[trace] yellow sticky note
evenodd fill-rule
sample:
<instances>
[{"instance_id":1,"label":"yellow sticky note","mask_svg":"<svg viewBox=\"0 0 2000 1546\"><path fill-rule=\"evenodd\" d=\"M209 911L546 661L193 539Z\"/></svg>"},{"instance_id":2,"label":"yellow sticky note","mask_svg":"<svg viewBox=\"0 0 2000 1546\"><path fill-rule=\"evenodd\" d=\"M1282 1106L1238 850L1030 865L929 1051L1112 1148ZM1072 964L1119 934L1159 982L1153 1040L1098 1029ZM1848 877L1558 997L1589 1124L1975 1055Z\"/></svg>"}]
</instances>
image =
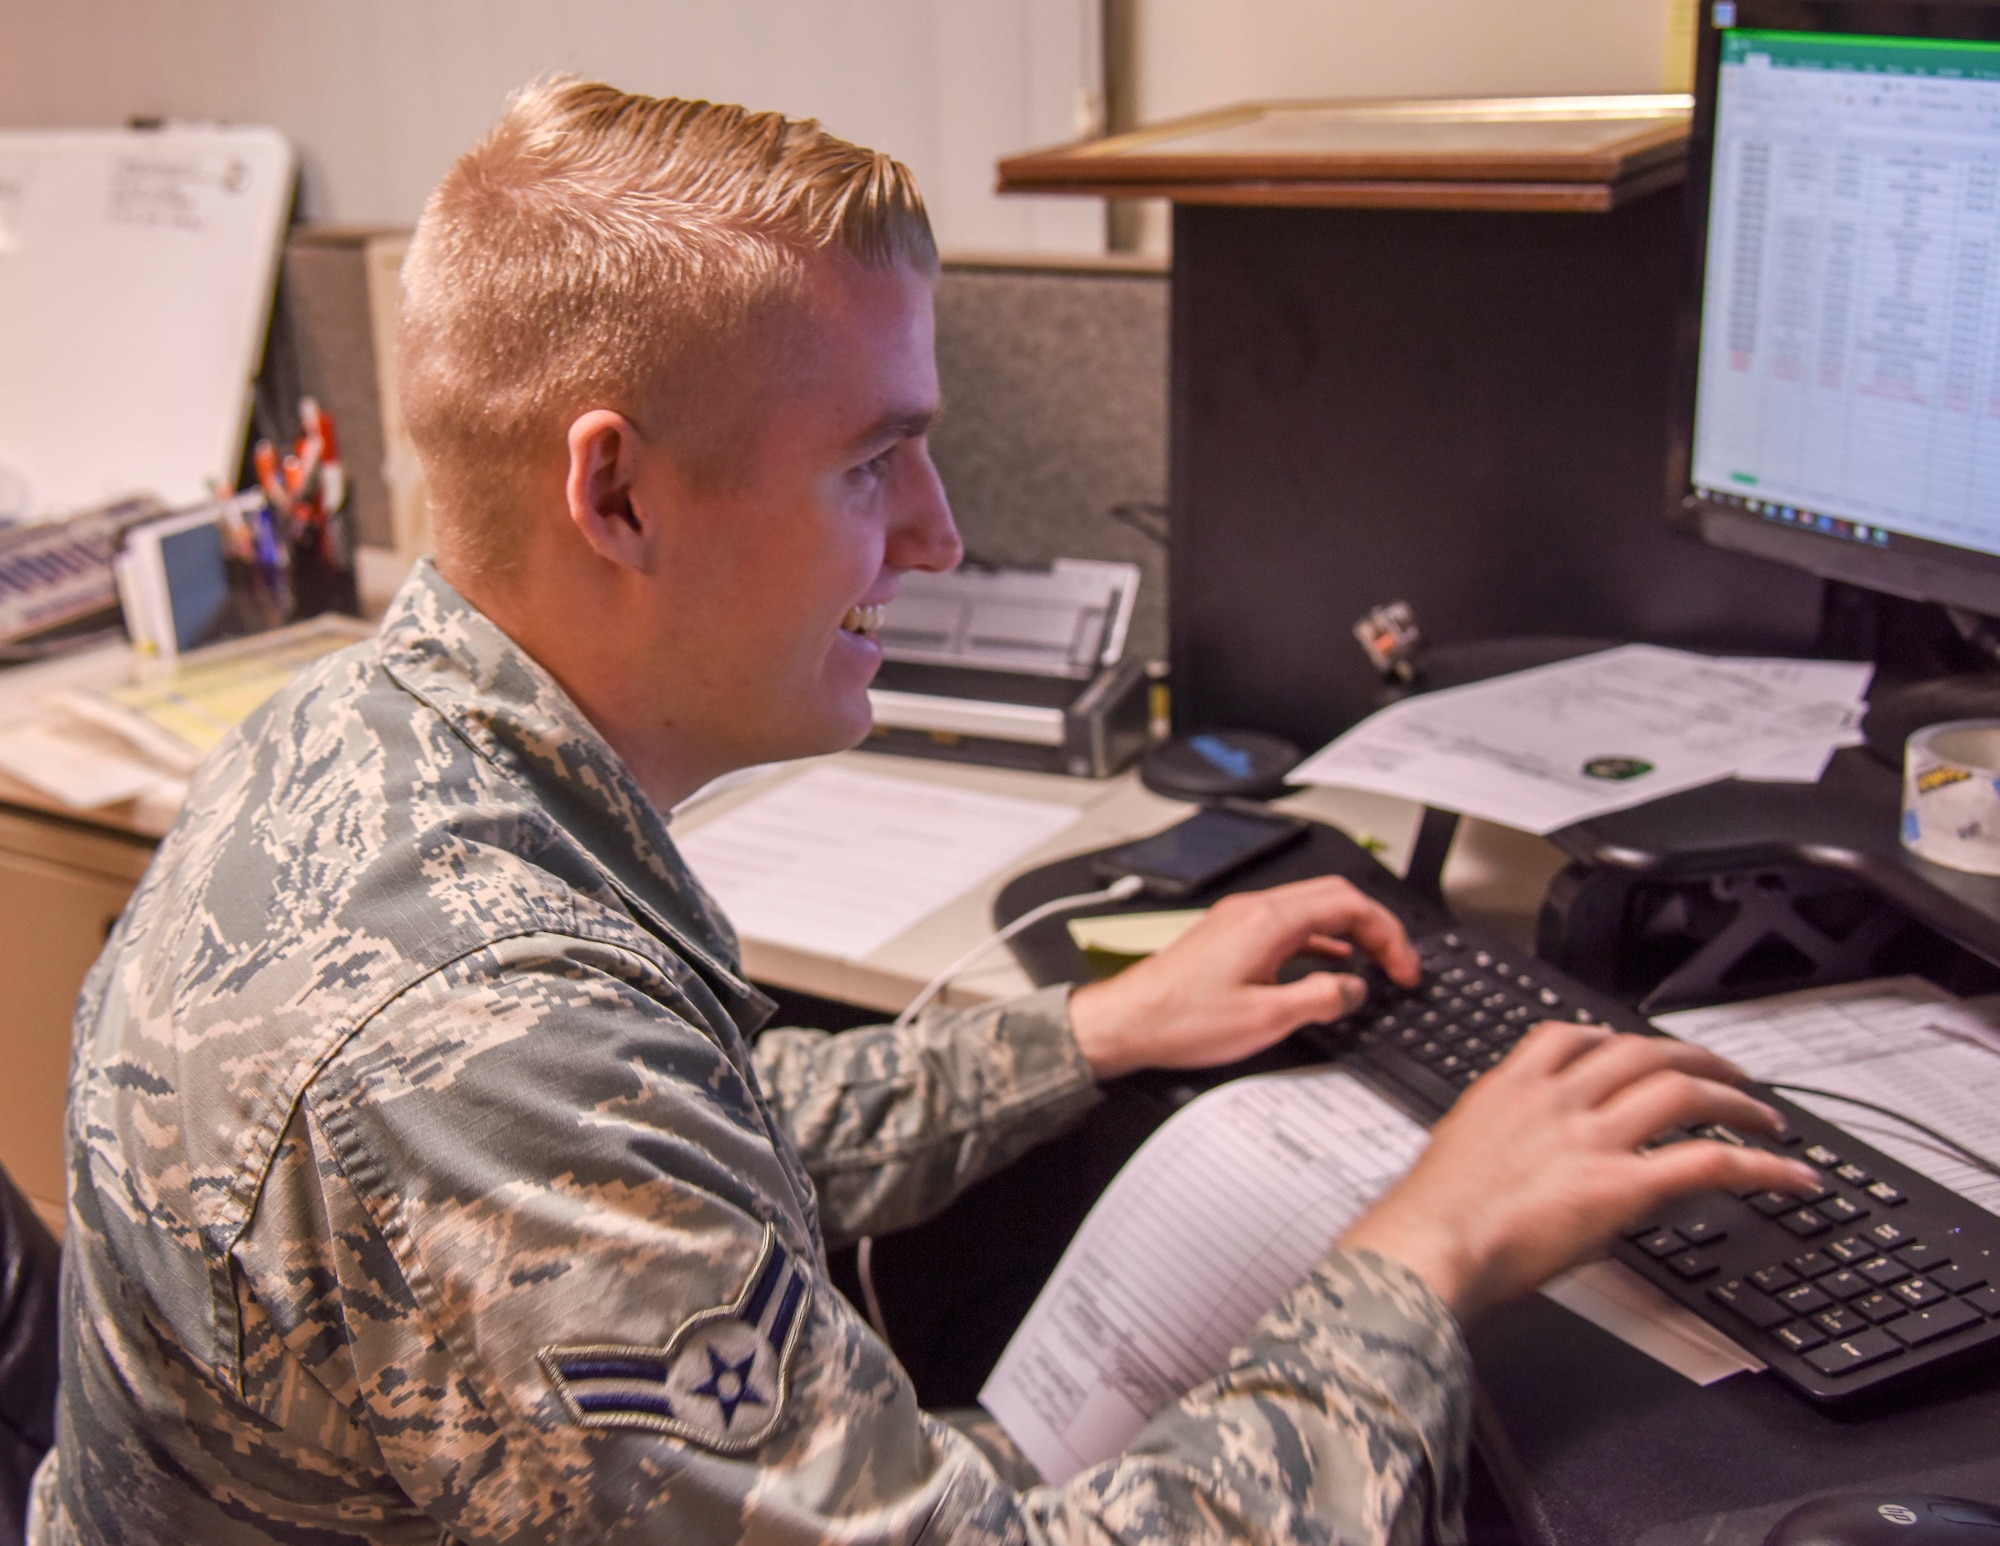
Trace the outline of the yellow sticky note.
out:
<instances>
[{"instance_id":1,"label":"yellow sticky note","mask_svg":"<svg viewBox=\"0 0 2000 1546\"><path fill-rule=\"evenodd\" d=\"M1131 913L1071 919L1066 926L1073 941L1081 950L1128 957L1143 957L1167 948L1204 915L1205 908L1144 913Z\"/></svg>"}]
</instances>

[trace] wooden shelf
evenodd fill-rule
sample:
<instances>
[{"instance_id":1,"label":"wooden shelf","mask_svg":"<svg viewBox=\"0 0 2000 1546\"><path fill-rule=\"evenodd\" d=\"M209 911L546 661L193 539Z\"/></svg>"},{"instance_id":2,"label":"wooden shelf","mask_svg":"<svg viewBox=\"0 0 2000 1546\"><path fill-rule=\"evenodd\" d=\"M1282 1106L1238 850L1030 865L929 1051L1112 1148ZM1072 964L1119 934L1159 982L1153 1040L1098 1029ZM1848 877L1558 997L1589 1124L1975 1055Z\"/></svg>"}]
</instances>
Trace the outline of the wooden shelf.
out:
<instances>
[{"instance_id":1,"label":"wooden shelf","mask_svg":"<svg viewBox=\"0 0 2000 1546\"><path fill-rule=\"evenodd\" d=\"M1604 211L1680 181L1684 174L1690 100L1681 95L1256 103L1009 158L999 166L1000 191L1168 198L1180 203L1222 205Z\"/></svg>"}]
</instances>

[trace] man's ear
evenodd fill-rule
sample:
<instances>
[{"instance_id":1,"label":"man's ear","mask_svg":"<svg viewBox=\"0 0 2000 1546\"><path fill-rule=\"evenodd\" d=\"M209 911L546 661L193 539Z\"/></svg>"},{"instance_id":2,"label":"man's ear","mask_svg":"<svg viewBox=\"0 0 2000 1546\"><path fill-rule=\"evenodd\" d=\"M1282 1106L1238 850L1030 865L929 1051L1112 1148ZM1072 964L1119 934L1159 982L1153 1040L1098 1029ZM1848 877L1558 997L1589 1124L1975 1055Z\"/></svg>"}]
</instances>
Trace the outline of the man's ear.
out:
<instances>
[{"instance_id":1,"label":"man's ear","mask_svg":"<svg viewBox=\"0 0 2000 1546\"><path fill-rule=\"evenodd\" d=\"M646 509L636 490L642 442L636 427L623 415L607 409L590 409L569 426L566 495L569 518L591 548L602 557L636 572L648 572L658 535L653 513Z\"/></svg>"}]
</instances>

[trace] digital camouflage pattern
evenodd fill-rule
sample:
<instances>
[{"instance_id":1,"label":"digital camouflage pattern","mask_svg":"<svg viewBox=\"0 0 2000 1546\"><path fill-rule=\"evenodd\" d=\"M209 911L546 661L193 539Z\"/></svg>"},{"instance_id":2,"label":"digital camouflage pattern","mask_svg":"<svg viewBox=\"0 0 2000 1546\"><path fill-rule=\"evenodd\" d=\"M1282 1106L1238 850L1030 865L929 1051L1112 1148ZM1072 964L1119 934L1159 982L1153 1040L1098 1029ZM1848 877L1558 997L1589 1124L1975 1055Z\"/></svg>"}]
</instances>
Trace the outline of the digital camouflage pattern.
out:
<instances>
[{"instance_id":1,"label":"digital camouflage pattern","mask_svg":"<svg viewBox=\"0 0 2000 1546\"><path fill-rule=\"evenodd\" d=\"M779 1028L748 1044L770 1006L739 974L734 936L677 857L661 816L553 680L426 566L400 595L379 638L310 669L214 756L88 982L80 1005L68 1129L72 1173L59 1444L38 1475L34 1542L398 1542L1413 1541L1456 1536L1469 1399L1466 1355L1448 1314L1415 1278L1378 1258L1337 1252L1263 1321L1220 1376L1159 1415L1128 1454L1055 1487L1027 1487L988 1423L957 1428L921 1412L896 1359L826 1279L824 1244L909 1224L1088 1109L1096 1093L1067 1028L1065 991L838 1036Z\"/></svg>"}]
</instances>

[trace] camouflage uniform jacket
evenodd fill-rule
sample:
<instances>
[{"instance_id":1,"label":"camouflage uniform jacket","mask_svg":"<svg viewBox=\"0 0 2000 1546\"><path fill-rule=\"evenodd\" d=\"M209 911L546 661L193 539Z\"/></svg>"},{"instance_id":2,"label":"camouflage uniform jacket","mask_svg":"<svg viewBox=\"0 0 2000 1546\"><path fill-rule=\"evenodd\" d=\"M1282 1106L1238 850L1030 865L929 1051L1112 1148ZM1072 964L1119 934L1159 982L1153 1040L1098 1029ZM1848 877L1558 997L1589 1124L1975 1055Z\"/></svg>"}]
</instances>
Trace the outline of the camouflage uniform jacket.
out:
<instances>
[{"instance_id":1,"label":"camouflage uniform jacket","mask_svg":"<svg viewBox=\"0 0 2000 1546\"><path fill-rule=\"evenodd\" d=\"M72 1171L59 1444L37 1477L36 1542L723 1542L1396 1540L1455 1534L1469 1378L1452 1321L1414 1277L1373 1257L1336 1253L1265 1320L1219 1376L1158 1416L1129 1453L1060 1485L1020 1487L1003 1454L921 1411L895 1358L827 1280L823 1242L905 1225L1080 1114L1096 1098L1058 990L897 1030L754 1032L769 1006L740 976L733 935L678 859L663 822L622 764L546 673L426 566L399 596L379 638L308 670L213 757L87 985L79 1009L68 1135Z\"/></svg>"}]
</instances>

